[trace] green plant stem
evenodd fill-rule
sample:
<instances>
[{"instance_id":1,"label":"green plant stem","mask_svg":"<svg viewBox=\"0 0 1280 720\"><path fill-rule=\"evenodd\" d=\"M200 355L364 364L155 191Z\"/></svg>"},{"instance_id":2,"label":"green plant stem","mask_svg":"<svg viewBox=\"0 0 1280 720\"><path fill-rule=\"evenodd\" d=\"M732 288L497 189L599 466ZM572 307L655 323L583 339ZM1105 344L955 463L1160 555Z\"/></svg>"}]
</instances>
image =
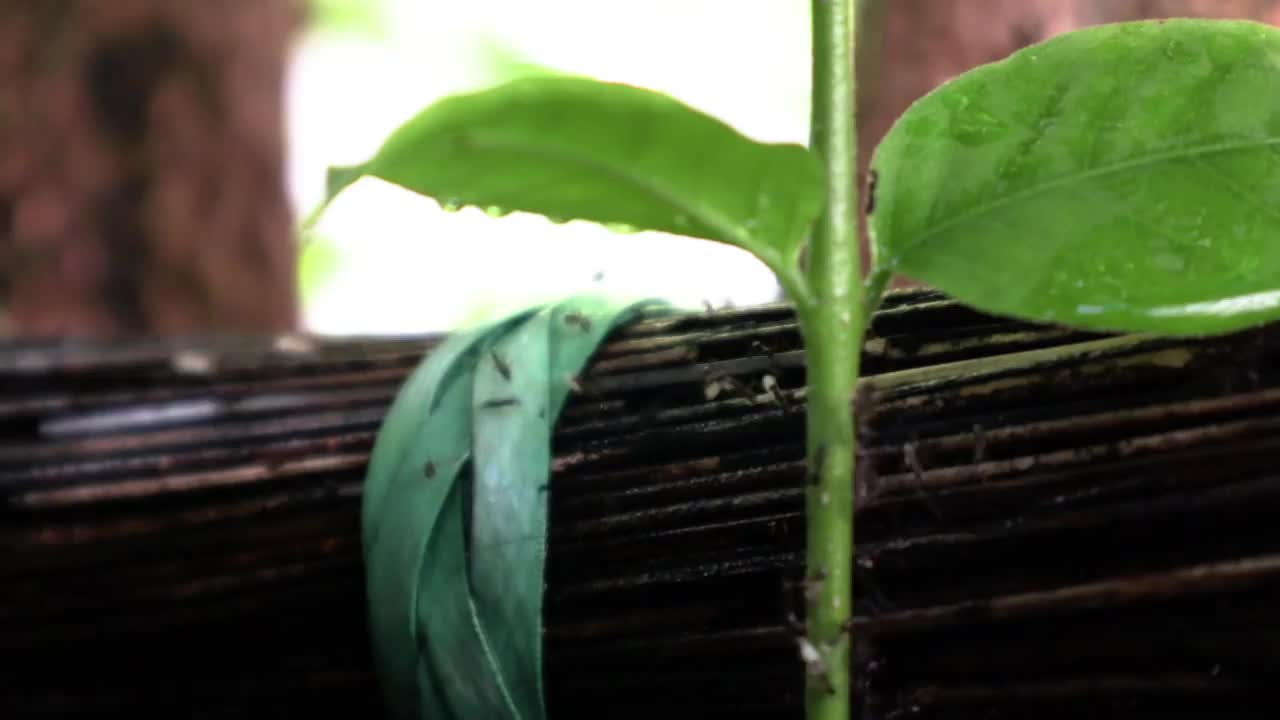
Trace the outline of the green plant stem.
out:
<instances>
[{"instance_id":1,"label":"green plant stem","mask_svg":"<svg viewBox=\"0 0 1280 720\"><path fill-rule=\"evenodd\" d=\"M812 299L798 307L806 348L808 386L807 453L811 476L807 497L807 640L822 658L821 667L811 667L806 690L806 712L809 720L848 720L850 716L849 658L851 641L846 627L852 607L854 423L851 411L864 328L859 262L854 60L855 0L812 0L812 82L811 147L825 163L828 201L810 242L806 281Z\"/></svg>"}]
</instances>

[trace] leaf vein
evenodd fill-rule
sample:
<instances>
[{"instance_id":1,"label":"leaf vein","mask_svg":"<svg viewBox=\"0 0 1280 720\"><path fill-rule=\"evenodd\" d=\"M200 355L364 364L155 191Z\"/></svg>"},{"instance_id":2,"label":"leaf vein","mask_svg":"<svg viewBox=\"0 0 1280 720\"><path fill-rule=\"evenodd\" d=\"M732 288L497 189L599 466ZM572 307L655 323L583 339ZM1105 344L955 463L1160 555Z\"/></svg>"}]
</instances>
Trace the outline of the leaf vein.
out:
<instances>
[{"instance_id":1,"label":"leaf vein","mask_svg":"<svg viewBox=\"0 0 1280 720\"><path fill-rule=\"evenodd\" d=\"M958 225L988 214L1003 207L1048 191L1082 181L1104 177L1131 169L1177 160L1195 159L1208 155L1246 150L1262 147L1271 148L1280 145L1280 137L1271 137L1260 140L1211 144L1168 151L1122 161L1071 174L1035 185L963 212L924 231L912 242L903 244L904 249L910 249Z\"/></svg>"}]
</instances>

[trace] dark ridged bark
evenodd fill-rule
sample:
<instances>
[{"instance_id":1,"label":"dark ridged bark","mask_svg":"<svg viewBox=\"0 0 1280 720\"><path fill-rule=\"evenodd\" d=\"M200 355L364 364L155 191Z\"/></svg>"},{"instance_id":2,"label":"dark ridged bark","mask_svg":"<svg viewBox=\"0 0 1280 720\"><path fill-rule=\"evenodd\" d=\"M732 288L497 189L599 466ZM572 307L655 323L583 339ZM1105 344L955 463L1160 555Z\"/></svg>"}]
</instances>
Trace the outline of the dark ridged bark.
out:
<instances>
[{"instance_id":1,"label":"dark ridged bark","mask_svg":"<svg viewBox=\"0 0 1280 720\"><path fill-rule=\"evenodd\" d=\"M1211 341L1109 339L987 318L930 294L898 295L879 316L863 362L872 379L860 396L863 447L859 491L855 681L866 718L1271 718L1280 707L1271 689L1280 653L1280 533L1272 519L1280 497L1272 459L1280 440L1280 385L1272 329ZM270 340L10 348L0 353L0 549L0 652L19 661L0 688L0 710L8 717L106 712L224 718L263 714L376 716L380 702L368 649L357 529L363 465L386 404L429 341L321 341L289 337ZM803 607L795 582L803 555L802 364L792 315L780 307L640 321L611 338L561 420L555 443L545 668L552 718L609 706L610 717L800 717L802 671L786 615ZM763 392L766 373L778 379L783 394Z\"/></svg>"}]
</instances>

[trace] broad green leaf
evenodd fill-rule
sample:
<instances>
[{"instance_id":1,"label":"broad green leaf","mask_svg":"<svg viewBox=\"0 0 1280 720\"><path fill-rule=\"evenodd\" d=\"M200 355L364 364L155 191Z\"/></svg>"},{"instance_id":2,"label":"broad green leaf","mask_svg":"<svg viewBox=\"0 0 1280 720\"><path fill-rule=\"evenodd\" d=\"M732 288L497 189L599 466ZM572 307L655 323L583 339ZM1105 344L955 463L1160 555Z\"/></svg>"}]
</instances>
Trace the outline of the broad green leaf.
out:
<instances>
[{"instance_id":1,"label":"broad green leaf","mask_svg":"<svg viewBox=\"0 0 1280 720\"><path fill-rule=\"evenodd\" d=\"M886 136L873 160L878 180L871 223L877 268L912 276L986 311L1095 329L1193 335L1224 332L1280 317L1280 31L1253 22L1172 20L1104 26L1068 33L956 78L912 106Z\"/></svg>"},{"instance_id":2,"label":"broad green leaf","mask_svg":"<svg viewBox=\"0 0 1280 720\"><path fill-rule=\"evenodd\" d=\"M579 219L603 223L619 229L650 229L719 241L743 247L772 265L795 260L825 198L821 163L802 146L755 143L721 122L656 92L581 78L540 76L519 79L491 90L448 98L433 105L393 133L371 161L355 168L335 168L330 171L329 199L363 175L374 176L436 199L446 208L476 205L496 215L519 209L559 220Z\"/></svg>"}]
</instances>

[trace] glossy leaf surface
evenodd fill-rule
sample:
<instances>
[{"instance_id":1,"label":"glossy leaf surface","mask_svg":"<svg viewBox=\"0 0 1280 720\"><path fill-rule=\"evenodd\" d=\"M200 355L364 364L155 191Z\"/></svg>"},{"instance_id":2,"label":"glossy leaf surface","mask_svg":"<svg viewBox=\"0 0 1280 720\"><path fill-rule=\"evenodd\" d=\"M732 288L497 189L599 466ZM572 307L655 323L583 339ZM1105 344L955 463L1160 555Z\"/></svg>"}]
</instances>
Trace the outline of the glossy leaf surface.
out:
<instances>
[{"instance_id":1,"label":"glossy leaf surface","mask_svg":"<svg viewBox=\"0 0 1280 720\"><path fill-rule=\"evenodd\" d=\"M372 160L362 166L330 170L329 198L363 175L371 175L439 200L446 207L479 206L495 214L518 210L537 213L559 220L589 220L622 229L651 229L719 241L745 248L770 263L795 259L824 200L821 164L802 146L755 143L721 122L654 91L574 77L528 77L479 93L450 97L430 107L396 131Z\"/></svg>"},{"instance_id":2,"label":"glossy leaf surface","mask_svg":"<svg viewBox=\"0 0 1280 720\"><path fill-rule=\"evenodd\" d=\"M908 275L990 312L1097 329L1194 335L1224 332L1280 317L1280 30L1258 24L1232 21L1174 20L1102 26L1066 34L955 78L911 107L887 135L872 161L878 175L872 225L877 267Z\"/></svg>"}]
</instances>

